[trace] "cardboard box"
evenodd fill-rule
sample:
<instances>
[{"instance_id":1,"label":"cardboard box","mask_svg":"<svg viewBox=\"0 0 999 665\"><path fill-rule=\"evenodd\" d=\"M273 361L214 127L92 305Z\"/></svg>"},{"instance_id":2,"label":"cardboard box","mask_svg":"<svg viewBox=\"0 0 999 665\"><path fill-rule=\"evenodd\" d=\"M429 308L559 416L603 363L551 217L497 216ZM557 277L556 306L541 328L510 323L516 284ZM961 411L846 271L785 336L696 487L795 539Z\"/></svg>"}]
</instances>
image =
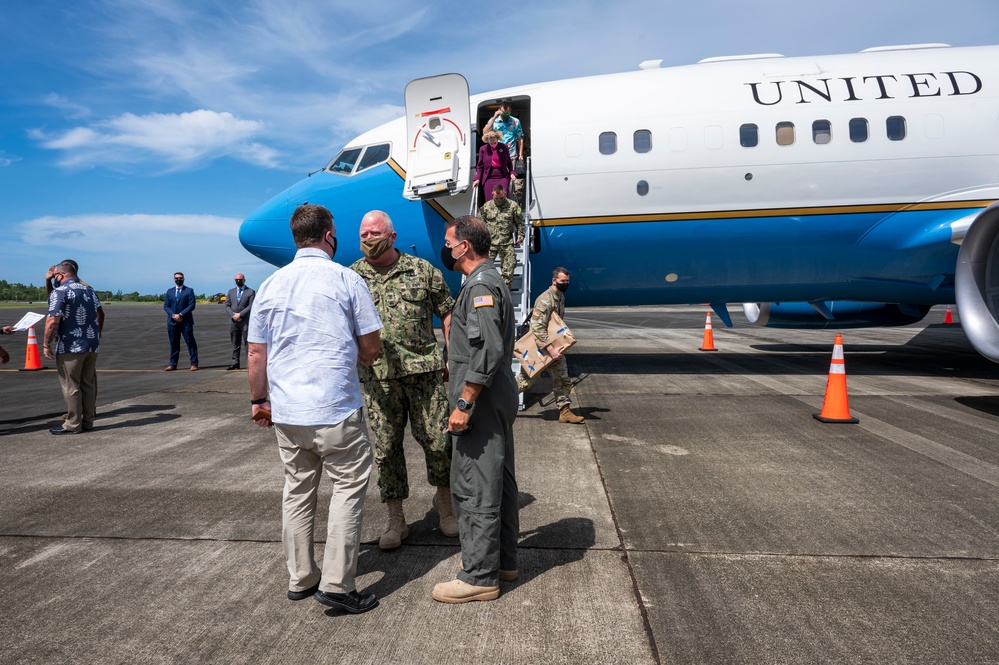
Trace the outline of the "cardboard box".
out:
<instances>
[{"instance_id":1,"label":"cardboard box","mask_svg":"<svg viewBox=\"0 0 999 665\"><path fill-rule=\"evenodd\" d=\"M521 369L527 377L532 378L545 369L553 360L548 354L539 350L533 333L529 332L515 343L515 354L521 365ZM564 322L557 314L553 313L549 322L548 331L548 337L552 346L561 347L563 353L576 343L576 339Z\"/></svg>"}]
</instances>

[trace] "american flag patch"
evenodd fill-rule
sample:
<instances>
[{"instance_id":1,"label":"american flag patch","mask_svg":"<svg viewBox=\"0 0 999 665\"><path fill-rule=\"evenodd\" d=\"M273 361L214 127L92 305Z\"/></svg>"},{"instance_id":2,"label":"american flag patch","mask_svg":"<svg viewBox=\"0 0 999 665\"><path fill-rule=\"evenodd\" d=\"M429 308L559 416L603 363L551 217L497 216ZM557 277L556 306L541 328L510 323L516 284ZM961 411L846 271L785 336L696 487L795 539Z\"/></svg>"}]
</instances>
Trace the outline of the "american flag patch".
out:
<instances>
[{"instance_id":1,"label":"american flag patch","mask_svg":"<svg viewBox=\"0 0 999 665\"><path fill-rule=\"evenodd\" d=\"M478 296L473 298L473 308L488 307L494 307L494 301L493 296L489 295L487 296Z\"/></svg>"}]
</instances>

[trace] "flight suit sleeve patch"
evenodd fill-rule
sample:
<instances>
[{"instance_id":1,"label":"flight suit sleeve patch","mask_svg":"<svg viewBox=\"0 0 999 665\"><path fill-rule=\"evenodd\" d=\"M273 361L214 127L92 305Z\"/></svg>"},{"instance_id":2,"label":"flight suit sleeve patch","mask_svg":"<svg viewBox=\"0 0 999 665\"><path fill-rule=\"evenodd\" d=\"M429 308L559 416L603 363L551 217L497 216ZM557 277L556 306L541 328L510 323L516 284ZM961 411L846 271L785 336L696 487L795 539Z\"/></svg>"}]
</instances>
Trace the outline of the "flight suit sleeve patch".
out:
<instances>
[{"instance_id":1,"label":"flight suit sleeve patch","mask_svg":"<svg viewBox=\"0 0 999 665\"><path fill-rule=\"evenodd\" d=\"M476 310L481 307L494 307L494 300L493 296L489 295L485 295L483 296L478 296L474 297L473 302L473 306Z\"/></svg>"}]
</instances>

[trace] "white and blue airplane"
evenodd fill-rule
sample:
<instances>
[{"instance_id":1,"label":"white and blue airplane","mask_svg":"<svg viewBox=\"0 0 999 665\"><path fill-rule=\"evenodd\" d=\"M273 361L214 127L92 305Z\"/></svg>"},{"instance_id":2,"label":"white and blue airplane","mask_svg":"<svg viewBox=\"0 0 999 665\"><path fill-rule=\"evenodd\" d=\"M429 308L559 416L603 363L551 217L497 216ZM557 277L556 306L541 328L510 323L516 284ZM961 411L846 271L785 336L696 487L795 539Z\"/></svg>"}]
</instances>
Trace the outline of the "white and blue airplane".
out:
<instances>
[{"instance_id":1,"label":"white and blue airplane","mask_svg":"<svg viewBox=\"0 0 999 665\"><path fill-rule=\"evenodd\" d=\"M531 228L530 289L535 295L548 287L551 267L563 266L571 271L573 306L709 303L729 326L728 304L741 304L752 324L803 328L899 325L920 321L932 305L957 303L965 333L981 354L999 360L999 46L953 48L940 44L870 48L857 54L788 58L775 54L709 58L694 65L662 68L659 60L642 63L638 71L521 86L470 96L464 78L455 74L412 81L406 91L407 115L352 139L327 166L263 204L242 223L239 238L249 252L277 266L289 263L295 251L288 224L293 209L304 202L324 205L333 212L340 242L336 259L347 265L361 256L356 237L361 217L372 208L389 212L398 234L397 246L439 265L446 221L474 210L472 184L479 134L502 99L509 99L526 132L528 220Z\"/></svg>"}]
</instances>

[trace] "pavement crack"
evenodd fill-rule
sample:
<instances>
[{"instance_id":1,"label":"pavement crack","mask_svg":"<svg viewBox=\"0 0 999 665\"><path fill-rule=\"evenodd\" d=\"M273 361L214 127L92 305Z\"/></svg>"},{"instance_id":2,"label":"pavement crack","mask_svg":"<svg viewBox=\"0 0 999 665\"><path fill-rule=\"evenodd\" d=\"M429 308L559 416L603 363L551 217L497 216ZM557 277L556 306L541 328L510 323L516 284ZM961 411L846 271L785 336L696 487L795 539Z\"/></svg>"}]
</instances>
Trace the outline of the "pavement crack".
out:
<instances>
[{"instance_id":1,"label":"pavement crack","mask_svg":"<svg viewBox=\"0 0 999 665\"><path fill-rule=\"evenodd\" d=\"M633 594L641 615L643 629L646 635L651 653L655 663L661 664L662 660L650 620L647 607L643 598L637 578L629 556L629 551L625 542L623 532L613 505L603 469L595 447L589 421L584 421L583 425L585 429L593 457L619 542L619 546L613 549L621 552L621 559L626 566L632 585ZM578 394L573 386L572 391L575 395L577 404L581 405Z\"/></svg>"}]
</instances>

